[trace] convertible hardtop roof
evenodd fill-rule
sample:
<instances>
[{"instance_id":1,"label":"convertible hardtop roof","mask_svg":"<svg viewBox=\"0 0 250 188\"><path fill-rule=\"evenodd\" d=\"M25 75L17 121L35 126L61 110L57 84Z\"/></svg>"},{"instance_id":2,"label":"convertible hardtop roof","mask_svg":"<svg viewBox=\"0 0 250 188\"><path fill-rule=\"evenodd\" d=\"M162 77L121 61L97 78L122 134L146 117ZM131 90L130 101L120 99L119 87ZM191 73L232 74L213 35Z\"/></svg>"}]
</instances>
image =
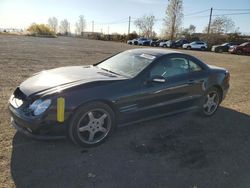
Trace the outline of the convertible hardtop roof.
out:
<instances>
[{"instance_id":1,"label":"convertible hardtop roof","mask_svg":"<svg viewBox=\"0 0 250 188\"><path fill-rule=\"evenodd\" d=\"M183 54L180 52L172 50L162 49L146 48L136 48L138 49L133 49L127 50L133 52L133 53L144 54L148 54L154 56L159 57L163 55L176 53Z\"/></svg>"}]
</instances>

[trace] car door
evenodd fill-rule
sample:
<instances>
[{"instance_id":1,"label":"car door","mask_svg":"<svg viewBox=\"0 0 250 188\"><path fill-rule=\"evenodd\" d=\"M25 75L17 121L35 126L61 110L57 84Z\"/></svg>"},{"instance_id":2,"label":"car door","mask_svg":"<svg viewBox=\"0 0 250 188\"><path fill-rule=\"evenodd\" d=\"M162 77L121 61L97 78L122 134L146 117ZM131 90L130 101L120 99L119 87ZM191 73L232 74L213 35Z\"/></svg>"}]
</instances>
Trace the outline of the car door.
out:
<instances>
[{"instance_id":1,"label":"car door","mask_svg":"<svg viewBox=\"0 0 250 188\"><path fill-rule=\"evenodd\" d=\"M140 99L138 101L138 110L141 111L141 116L144 117L156 116L160 116L164 114L169 114L184 111L195 107L194 99L200 95L195 95L195 92L200 91L197 90L198 84L194 80L190 79L195 77L190 76L190 72L189 61L186 57L181 54L176 54L174 55L168 56L162 59L153 66L149 71L146 80L150 80L149 82L145 82L142 84L141 95ZM164 79L159 79L154 81L153 78L164 78Z\"/></svg>"},{"instance_id":2,"label":"car door","mask_svg":"<svg viewBox=\"0 0 250 188\"><path fill-rule=\"evenodd\" d=\"M250 53L250 43L248 44L243 47L243 51L246 53Z\"/></svg>"}]
</instances>

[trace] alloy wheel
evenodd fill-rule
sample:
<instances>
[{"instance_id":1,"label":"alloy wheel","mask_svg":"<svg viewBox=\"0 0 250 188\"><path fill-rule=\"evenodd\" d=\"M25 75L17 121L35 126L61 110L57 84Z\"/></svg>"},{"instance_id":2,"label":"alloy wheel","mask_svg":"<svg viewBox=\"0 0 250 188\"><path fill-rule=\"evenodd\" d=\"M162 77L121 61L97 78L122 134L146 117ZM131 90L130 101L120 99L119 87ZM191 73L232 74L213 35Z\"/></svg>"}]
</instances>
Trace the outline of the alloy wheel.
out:
<instances>
[{"instance_id":1,"label":"alloy wheel","mask_svg":"<svg viewBox=\"0 0 250 188\"><path fill-rule=\"evenodd\" d=\"M207 115L211 115L217 110L219 103L220 99L217 91L211 91L207 94L206 98L205 103L203 106L204 113Z\"/></svg>"},{"instance_id":2,"label":"alloy wheel","mask_svg":"<svg viewBox=\"0 0 250 188\"><path fill-rule=\"evenodd\" d=\"M77 132L78 135L80 140L84 143L89 144L95 144L102 141L108 134L111 128L111 119L110 115L106 110L102 109L93 109L83 114L83 115L78 122L77 127L78 131Z\"/></svg>"}]
</instances>

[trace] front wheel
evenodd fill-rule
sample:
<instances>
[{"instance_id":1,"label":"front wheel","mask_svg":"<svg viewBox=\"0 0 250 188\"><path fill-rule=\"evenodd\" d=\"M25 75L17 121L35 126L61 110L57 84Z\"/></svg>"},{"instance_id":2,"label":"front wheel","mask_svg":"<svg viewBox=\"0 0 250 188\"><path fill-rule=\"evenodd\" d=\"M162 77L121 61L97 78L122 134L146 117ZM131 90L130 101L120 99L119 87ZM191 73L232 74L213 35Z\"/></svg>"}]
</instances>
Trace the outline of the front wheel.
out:
<instances>
[{"instance_id":1,"label":"front wheel","mask_svg":"<svg viewBox=\"0 0 250 188\"><path fill-rule=\"evenodd\" d=\"M215 113L219 106L221 99L221 95L218 89L214 87L210 89L209 89L206 94L204 102L202 108L202 114L206 116L211 116Z\"/></svg>"},{"instance_id":2,"label":"front wheel","mask_svg":"<svg viewBox=\"0 0 250 188\"><path fill-rule=\"evenodd\" d=\"M242 50L238 50L235 52L239 55L243 54Z\"/></svg>"},{"instance_id":3,"label":"front wheel","mask_svg":"<svg viewBox=\"0 0 250 188\"><path fill-rule=\"evenodd\" d=\"M111 135L115 128L115 116L113 110L107 105L103 103L99 102L93 102L82 107L78 110L76 112L72 119L68 129L68 134L70 139L76 144L78 144L85 147L90 147L98 145L104 141L107 137Z\"/></svg>"}]
</instances>

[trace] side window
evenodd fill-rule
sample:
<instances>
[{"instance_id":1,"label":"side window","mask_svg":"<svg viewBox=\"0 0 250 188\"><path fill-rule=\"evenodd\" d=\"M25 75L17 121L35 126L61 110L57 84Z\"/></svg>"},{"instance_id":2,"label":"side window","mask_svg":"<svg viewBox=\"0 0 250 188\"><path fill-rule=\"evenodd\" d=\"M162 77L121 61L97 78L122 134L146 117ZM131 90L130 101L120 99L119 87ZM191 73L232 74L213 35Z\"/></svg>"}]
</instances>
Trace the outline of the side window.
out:
<instances>
[{"instance_id":1,"label":"side window","mask_svg":"<svg viewBox=\"0 0 250 188\"><path fill-rule=\"evenodd\" d=\"M183 74L191 72L194 72L202 70L202 68L197 64L189 59L183 58L178 58L174 57L176 58L168 58L164 59L156 64L151 70L150 72L150 76L163 76L164 78L168 78L174 76Z\"/></svg>"},{"instance_id":2,"label":"side window","mask_svg":"<svg viewBox=\"0 0 250 188\"><path fill-rule=\"evenodd\" d=\"M151 69L150 74L151 78L153 76L162 76L166 78L167 78L178 75L188 73L189 71L189 64L187 59L183 58L169 58L164 60L160 62L159 62Z\"/></svg>"},{"instance_id":3,"label":"side window","mask_svg":"<svg viewBox=\"0 0 250 188\"><path fill-rule=\"evenodd\" d=\"M202 68L198 65L192 61L190 59L189 62L189 68L190 72L193 72L202 70Z\"/></svg>"}]
</instances>

